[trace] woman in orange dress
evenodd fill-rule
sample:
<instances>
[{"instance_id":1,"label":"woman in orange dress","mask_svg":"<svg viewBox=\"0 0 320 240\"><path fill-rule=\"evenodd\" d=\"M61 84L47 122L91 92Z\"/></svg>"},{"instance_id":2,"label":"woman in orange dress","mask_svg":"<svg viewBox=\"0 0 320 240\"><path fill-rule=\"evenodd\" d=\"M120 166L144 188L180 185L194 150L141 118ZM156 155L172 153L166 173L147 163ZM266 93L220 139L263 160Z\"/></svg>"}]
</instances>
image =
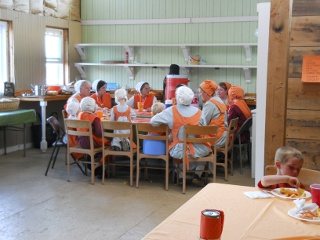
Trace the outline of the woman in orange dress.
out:
<instances>
[{"instance_id":1,"label":"woman in orange dress","mask_svg":"<svg viewBox=\"0 0 320 240\"><path fill-rule=\"evenodd\" d=\"M228 111L230 104L229 99L228 92L231 86L231 84L227 82L220 82L217 89L217 94L224 103L226 106Z\"/></svg>"},{"instance_id":2,"label":"woman in orange dress","mask_svg":"<svg viewBox=\"0 0 320 240\"><path fill-rule=\"evenodd\" d=\"M248 118L252 116L251 110L243 99L244 95L244 89L240 86L234 85L229 89L228 93L230 101L230 106L228 112L228 124L229 124L231 120L238 117L237 129L239 129L242 125ZM241 136L241 142L243 143L247 143L250 138L250 132L248 131L249 132L244 132Z\"/></svg>"},{"instance_id":3,"label":"woman in orange dress","mask_svg":"<svg viewBox=\"0 0 320 240\"><path fill-rule=\"evenodd\" d=\"M96 92L90 96L90 97L94 99L98 107L99 108L103 109L108 108L109 110L112 106L111 96L110 93L106 92L107 87L107 83L103 80L95 80L92 85L92 89Z\"/></svg>"},{"instance_id":4,"label":"woman in orange dress","mask_svg":"<svg viewBox=\"0 0 320 240\"><path fill-rule=\"evenodd\" d=\"M136 86L136 91L138 92L127 101L127 105L136 109L138 108L138 102L144 102L144 109L145 109L149 112L151 111L151 107L156 101L157 103L157 98L153 95L155 94L150 93L150 88L149 83L145 82L139 82Z\"/></svg>"}]
</instances>

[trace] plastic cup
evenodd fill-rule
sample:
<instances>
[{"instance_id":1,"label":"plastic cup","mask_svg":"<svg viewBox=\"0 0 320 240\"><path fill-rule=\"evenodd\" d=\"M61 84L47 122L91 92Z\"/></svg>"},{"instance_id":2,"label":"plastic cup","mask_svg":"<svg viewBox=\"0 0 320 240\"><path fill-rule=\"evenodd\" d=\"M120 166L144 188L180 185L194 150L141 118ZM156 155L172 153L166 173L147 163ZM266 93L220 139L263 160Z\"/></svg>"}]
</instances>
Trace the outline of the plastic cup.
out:
<instances>
[{"instance_id":1,"label":"plastic cup","mask_svg":"<svg viewBox=\"0 0 320 240\"><path fill-rule=\"evenodd\" d=\"M310 185L310 186L312 198L312 202L317 204L320 208L320 184L314 184Z\"/></svg>"},{"instance_id":2,"label":"plastic cup","mask_svg":"<svg viewBox=\"0 0 320 240\"><path fill-rule=\"evenodd\" d=\"M95 113L97 113L97 117L102 118L103 116L103 111L101 110L99 110Z\"/></svg>"},{"instance_id":3,"label":"plastic cup","mask_svg":"<svg viewBox=\"0 0 320 240\"><path fill-rule=\"evenodd\" d=\"M167 108L172 106L172 100L165 100L165 107Z\"/></svg>"},{"instance_id":4,"label":"plastic cup","mask_svg":"<svg viewBox=\"0 0 320 240\"><path fill-rule=\"evenodd\" d=\"M141 111L139 112L143 111L144 107L144 102L139 102L137 103L138 107L138 111Z\"/></svg>"}]
</instances>

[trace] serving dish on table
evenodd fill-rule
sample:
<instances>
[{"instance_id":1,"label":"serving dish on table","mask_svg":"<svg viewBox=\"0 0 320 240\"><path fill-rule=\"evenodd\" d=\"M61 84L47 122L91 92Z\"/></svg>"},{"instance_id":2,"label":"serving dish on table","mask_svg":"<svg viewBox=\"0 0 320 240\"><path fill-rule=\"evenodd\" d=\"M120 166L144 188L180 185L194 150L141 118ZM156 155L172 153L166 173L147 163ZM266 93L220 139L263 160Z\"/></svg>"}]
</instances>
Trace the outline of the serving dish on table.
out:
<instances>
[{"instance_id":1,"label":"serving dish on table","mask_svg":"<svg viewBox=\"0 0 320 240\"><path fill-rule=\"evenodd\" d=\"M281 193L281 188L278 188L271 190L270 193L277 197L281 198L282 199L288 200L303 199L309 199L311 197L311 193L310 192L305 190L303 196L286 196L285 194ZM297 189L295 188L283 188L287 190L297 191Z\"/></svg>"}]
</instances>

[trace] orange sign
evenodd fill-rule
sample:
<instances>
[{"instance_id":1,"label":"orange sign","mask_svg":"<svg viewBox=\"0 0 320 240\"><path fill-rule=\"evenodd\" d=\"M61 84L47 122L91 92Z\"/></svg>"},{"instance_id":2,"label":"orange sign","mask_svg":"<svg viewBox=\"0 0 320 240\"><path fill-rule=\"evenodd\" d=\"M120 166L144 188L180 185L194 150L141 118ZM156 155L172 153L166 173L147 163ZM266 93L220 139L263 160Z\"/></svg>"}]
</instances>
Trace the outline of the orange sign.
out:
<instances>
[{"instance_id":1,"label":"orange sign","mask_svg":"<svg viewBox=\"0 0 320 240\"><path fill-rule=\"evenodd\" d=\"M302 69L302 74L301 81L304 82L320 82L320 56L318 55L312 55L308 56L304 56L303 58Z\"/></svg>"}]
</instances>

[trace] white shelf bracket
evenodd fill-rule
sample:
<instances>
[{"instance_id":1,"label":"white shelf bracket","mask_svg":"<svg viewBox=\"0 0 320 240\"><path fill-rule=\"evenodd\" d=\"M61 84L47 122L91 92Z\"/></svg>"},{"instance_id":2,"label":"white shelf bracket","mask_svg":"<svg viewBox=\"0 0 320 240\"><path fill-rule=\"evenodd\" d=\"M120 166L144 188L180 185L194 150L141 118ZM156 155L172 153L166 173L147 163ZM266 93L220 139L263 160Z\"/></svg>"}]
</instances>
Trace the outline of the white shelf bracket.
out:
<instances>
[{"instance_id":1,"label":"white shelf bracket","mask_svg":"<svg viewBox=\"0 0 320 240\"><path fill-rule=\"evenodd\" d=\"M247 45L244 45L244 48L246 56L246 60L247 62L251 62L252 58L251 46Z\"/></svg>"},{"instance_id":2,"label":"white shelf bracket","mask_svg":"<svg viewBox=\"0 0 320 240\"><path fill-rule=\"evenodd\" d=\"M126 52L130 53L129 54L129 62L132 63L133 63L135 58L134 57L134 47L132 47L125 45L124 47Z\"/></svg>"},{"instance_id":3,"label":"white shelf bracket","mask_svg":"<svg viewBox=\"0 0 320 240\"><path fill-rule=\"evenodd\" d=\"M84 48L80 47L79 45L75 45L75 47L78 53L81 58L81 60L85 60Z\"/></svg>"},{"instance_id":4,"label":"white shelf bracket","mask_svg":"<svg viewBox=\"0 0 320 240\"><path fill-rule=\"evenodd\" d=\"M81 65L75 64L75 66L79 72L82 78L85 79L86 77L85 70L84 72L84 67L79 66Z\"/></svg>"},{"instance_id":5,"label":"white shelf bracket","mask_svg":"<svg viewBox=\"0 0 320 240\"><path fill-rule=\"evenodd\" d=\"M125 66L125 70L126 69L129 76L130 81L131 80L134 80L134 68L133 67Z\"/></svg>"},{"instance_id":6,"label":"white shelf bracket","mask_svg":"<svg viewBox=\"0 0 320 240\"><path fill-rule=\"evenodd\" d=\"M181 46L181 48L185 61L188 62L190 54L190 47L186 46Z\"/></svg>"},{"instance_id":7,"label":"white shelf bracket","mask_svg":"<svg viewBox=\"0 0 320 240\"><path fill-rule=\"evenodd\" d=\"M251 72L250 68L243 68L244 72L245 78L246 83L249 84L251 83Z\"/></svg>"}]
</instances>

